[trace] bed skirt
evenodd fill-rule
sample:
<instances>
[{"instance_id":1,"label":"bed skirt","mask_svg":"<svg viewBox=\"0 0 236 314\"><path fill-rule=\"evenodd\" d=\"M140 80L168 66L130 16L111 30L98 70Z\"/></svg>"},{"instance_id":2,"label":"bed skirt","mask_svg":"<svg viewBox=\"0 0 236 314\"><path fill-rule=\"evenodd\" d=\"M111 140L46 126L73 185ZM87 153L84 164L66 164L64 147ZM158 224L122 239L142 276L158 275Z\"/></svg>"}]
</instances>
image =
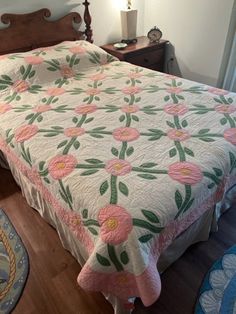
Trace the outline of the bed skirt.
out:
<instances>
[{"instance_id":1,"label":"bed skirt","mask_svg":"<svg viewBox=\"0 0 236 314\"><path fill-rule=\"evenodd\" d=\"M161 273L166 270L169 266L181 256L189 246L200 241L204 241L208 240L210 232L217 231L217 222L221 214L229 208L236 191L235 187L229 190L226 194L223 201L217 204L210 210L206 212L184 232L177 237L174 241L160 256L157 266L159 273ZM26 199L28 204L33 208L36 209L45 220L56 229L62 244L64 248L71 252L71 253L76 259L82 267L88 258L87 252L79 244L70 230L58 219L50 205L46 203L32 183L15 168L10 162L8 163L0 150L0 166L10 169L15 180L20 187L23 195ZM115 314L127 314L131 312L123 309L123 305L115 296L104 294L107 300L112 304Z\"/></svg>"}]
</instances>

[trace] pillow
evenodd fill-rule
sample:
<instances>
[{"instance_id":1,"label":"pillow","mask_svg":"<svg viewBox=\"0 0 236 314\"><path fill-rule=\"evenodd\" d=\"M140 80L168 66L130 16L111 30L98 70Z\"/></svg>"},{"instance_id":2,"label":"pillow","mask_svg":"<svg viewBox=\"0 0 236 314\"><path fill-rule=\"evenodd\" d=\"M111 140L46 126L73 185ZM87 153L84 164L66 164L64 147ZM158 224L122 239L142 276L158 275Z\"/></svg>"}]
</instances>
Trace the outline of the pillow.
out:
<instances>
[{"instance_id":1,"label":"pillow","mask_svg":"<svg viewBox=\"0 0 236 314\"><path fill-rule=\"evenodd\" d=\"M97 66L102 66L113 61L118 60L97 46L85 41L78 41L70 42L66 41L54 46L36 49L28 52L4 55L0 57L0 92L6 91L10 88L17 92L21 92L27 89L30 92L35 93L39 90L41 86L50 82L55 82L56 85L60 85L60 82L73 78L78 79L84 76L82 72L89 70L89 68Z\"/></svg>"}]
</instances>

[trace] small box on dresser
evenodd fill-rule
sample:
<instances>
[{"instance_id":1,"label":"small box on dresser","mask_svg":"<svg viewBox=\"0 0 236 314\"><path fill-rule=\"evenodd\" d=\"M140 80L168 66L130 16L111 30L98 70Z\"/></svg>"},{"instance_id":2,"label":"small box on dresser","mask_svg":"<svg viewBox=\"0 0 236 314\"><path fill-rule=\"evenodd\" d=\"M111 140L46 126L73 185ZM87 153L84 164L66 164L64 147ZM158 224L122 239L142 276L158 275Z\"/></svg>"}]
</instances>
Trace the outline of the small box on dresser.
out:
<instances>
[{"instance_id":1,"label":"small box on dresser","mask_svg":"<svg viewBox=\"0 0 236 314\"><path fill-rule=\"evenodd\" d=\"M165 53L165 49L168 42L167 40L160 40L160 42L150 43L149 39L145 36L137 37L137 43L130 44L125 48L120 50L115 48L113 44L109 44L101 46L101 48L116 57L121 61L125 61L140 66L154 70L164 72Z\"/></svg>"}]
</instances>

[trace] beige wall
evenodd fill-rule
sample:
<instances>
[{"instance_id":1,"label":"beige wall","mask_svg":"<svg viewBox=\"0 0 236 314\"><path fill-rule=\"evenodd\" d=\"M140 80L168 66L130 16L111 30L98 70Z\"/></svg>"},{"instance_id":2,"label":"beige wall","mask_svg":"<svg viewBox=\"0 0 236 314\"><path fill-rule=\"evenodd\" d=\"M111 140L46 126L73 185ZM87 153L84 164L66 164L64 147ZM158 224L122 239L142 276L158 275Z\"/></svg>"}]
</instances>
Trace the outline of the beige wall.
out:
<instances>
[{"instance_id":1,"label":"beige wall","mask_svg":"<svg viewBox=\"0 0 236 314\"><path fill-rule=\"evenodd\" d=\"M92 25L94 32L94 39L96 44L99 45L114 41L119 41L121 37L120 16L120 11L127 2L124 0L90 0L90 8L93 19ZM13 13L21 13L30 12L45 7L50 8L54 18L61 16L71 11L76 10L83 14L82 5L77 5L84 1L72 0L37 0L39 1L31 0L0 0L0 13L10 12ZM133 0L132 3L134 8L138 9L138 34L142 36L144 27L144 6L145 0Z\"/></svg>"},{"instance_id":2,"label":"beige wall","mask_svg":"<svg viewBox=\"0 0 236 314\"><path fill-rule=\"evenodd\" d=\"M91 0L91 10L93 18L93 22L94 34L95 42L100 45L101 44L118 41L121 39L121 30L120 13L120 9L124 8L126 1L124 0ZM144 25L144 8L145 0L133 0L132 3L134 9L138 9L138 16L137 35L143 35Z\"/></svg>"},{"instance_id":3,"label":"beige wall","mask_svg":"<svg viewBox=\"0 0 236 314\"><path fill-rule=\"evenodd\" d=\"M189 79L216 86L218 80L229 24L234 0L147 0L145 8L145 23L144 28L146 33L152 26L157 25L163 32L163 37L171 41L175 48L176 55L183 77Z\"/></svg>"},{"instance_id":4,"label":"beige wall","mask_svg":"<svg viewBox=\"0 0 236 314\"><path fill-rule=\"evenodd\" d=\"M133 0L133 7L138 9L138 35L146 34L150 28L156 25L163 31L163 37L169 40L175 47L177 60L183 77L215 86L218 80L226 39L230 18L234 0ZM91 4L90 8L93 18L92 26L94 31L94 40L97 45L121 40L120 14L120 10L125 4L127 0L90 0ZM21 13L33 11L43 7L49 7L53 13L53 18L61 16L71 11L76 10L83 14L81 5L77 5L83 1L73 0L22 0L18 1L0 0L0 13L9 12Z\"/></svg>"}]
</instances>

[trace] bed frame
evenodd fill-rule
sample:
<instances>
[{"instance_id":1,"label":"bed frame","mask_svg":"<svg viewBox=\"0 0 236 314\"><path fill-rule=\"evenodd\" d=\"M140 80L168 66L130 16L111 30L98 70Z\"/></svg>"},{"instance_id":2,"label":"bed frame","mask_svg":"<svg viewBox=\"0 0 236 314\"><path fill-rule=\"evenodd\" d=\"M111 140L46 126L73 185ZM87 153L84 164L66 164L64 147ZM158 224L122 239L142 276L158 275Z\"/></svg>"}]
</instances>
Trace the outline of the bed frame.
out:
<instances>
[{"instance_id":1,"label":"bed frame","mask_svg":"<svg viewBox=\"0 0 236 314\"><path fill-rule=\"evenodd\" d=\"M26 14L3 14L1 17L1 22L9 26L0 30L0 55L11 53L22 52L32 50L41 47L51 46L59 43L63 41L71 41L84 39L90 42L93 42L92 38L91 19L89 8L90 3L86 0L82 3L85 7L84 14L85 31L76 30L73 24L76 23L81 25L82 19L79 13L75 12L70 13L56 21L50 21L46 19L52 15L49 9L44 8L35 12Z\"/></svg>"}]
</instances>

